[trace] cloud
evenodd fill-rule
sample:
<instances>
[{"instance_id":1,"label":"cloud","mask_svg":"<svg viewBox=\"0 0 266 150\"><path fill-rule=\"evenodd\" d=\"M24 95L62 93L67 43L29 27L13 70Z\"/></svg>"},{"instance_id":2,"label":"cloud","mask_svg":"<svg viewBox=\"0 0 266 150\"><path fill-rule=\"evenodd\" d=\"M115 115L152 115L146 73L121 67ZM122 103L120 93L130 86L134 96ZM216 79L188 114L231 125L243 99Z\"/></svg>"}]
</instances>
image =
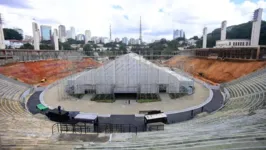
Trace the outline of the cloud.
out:
<instances>
[{"instance_id":1,"label":"cloud","mask_svg":"<svg viewBox=\"0 0 266 150\"><path fill-rule=\"evenodd\" d=\"M6 6L12 8L18 8L29 9L33 8L29 5L28 5L26 0L1 0L0 3L0 5Z\"/></svg>"},{"instance_id":2,"label":"cloud","mask_svg":"<svg viewBox=\"0 0 266 150\"><path fill-rule=\"evenodd\" d=\"M195 35L201 36L203 27L208 27L208 32L211 32L214 28L219 28L222 21L227 19L228 26L243 23L252 19L253 11L259 7L266 9L266 0L259 0L255 1L245 0L238 0L237 2L229 0L185 0L144 0L92 0L28 0L25 2L21 0L19 4L32 7L31 9L24 7L11 7L0 3L0 9L4 19L4 27L19 27L23 29L25 34L32 35L32 18L36 18L38 25L44 24L49 25L56 29L61 24L65 25L68 29L73 25L76 29L77 33L84 33L85 30L91 30L92 36L100 36L109 37L109 25L112 24L112 36L113 38L117 37L121 39L122 37L135 38L139 38L139 33L140 15L142 19L143 40L148 42L152 40L163 38L172 39L173 29L184 29L187 38L191 37ZM264 10L263 19L266 20L266 14Z\"/></svg>"},{"instance_id":3,"label":"cloud","mask_svg":"<svg viewBox=\"0 0 266 150\"><path fill-rule=\"evenodd\" d=\"M124 15L124 17L126 20L130 20L129 19L127 15Z\"/></svg>"},{"instance_id":4,"label":"cloud","mask_svg":"<svg viewBox=\"0 0 266 150\"><path fill-rule=\"evenodd\" d=\"M119 10L123 10L123 8L119 5L113 5L112 8L115 9Z\"/></svg>"}]
</instances>

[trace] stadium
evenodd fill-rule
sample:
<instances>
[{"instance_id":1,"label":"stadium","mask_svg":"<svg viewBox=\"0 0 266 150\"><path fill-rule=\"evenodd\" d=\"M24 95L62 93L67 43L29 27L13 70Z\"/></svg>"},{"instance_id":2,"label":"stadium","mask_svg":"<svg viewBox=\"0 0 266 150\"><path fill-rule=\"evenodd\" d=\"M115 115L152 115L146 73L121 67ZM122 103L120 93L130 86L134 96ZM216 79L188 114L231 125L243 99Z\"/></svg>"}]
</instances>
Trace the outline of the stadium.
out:
<instances>
[{"instance_id":1,"label":"stadium","mask_svg":"<svg viewBox=\"0 0 266 150\"><path fill-rule=\"evenodd\" d=\"M1 144L2 149L143 149L153 148L182 149L265 149L265 114L266 64L265 60L241 61L224 60L199 57L193 51L189 56L185 54L176 55L169 59L153 60L148 60L143 56L131 53L118 56L114 59L101 62L74 51L24 51L6 50L1 50L1 60L2 64L0 68L1 76ZM45 112L56 110L59 105L63 108L62 112L69 112L71 120L80 120L76 122L66 122L62 116L58 122L57 117L46 117ZM49 108L45 111L41 111L35 107L40 104ZM28 58L21 57L21 52L28 53ZM141 100L155 100L154 102L140 103ZM44 58L35 57L39 53L43 53ZM162 62L158 66L151 62ZM85 95L81 98L75 97L74 95ZM127 100L132 100L129 105ZM93 101L93 97L99 97ZM151 112L156 114L147 114Z\"/></svg>"},{"instance_id":2,"label":"stadium","mask_svg":"<svg viewBox=\"0 0 266 150\"><path fill-rule=\"evenodd\" d=\"M88 55L83 51L58 49L58 39L55 38L55 50L39 50L39 35L37 23L33 23L34 41L34 50L0 48L0 139L0 149L24 149L31 150L40 149L44 150L73 149L167 149L199 150L211 149L250 150L266 149L266 113L265 109L266 101L266 46L258 45L259 39L259 15L261 19L262 9L258 9L254 18L251 40L239 40L231 46L231 42L221 38L216 48L206 48L207 43L207 28L204 28L203 37L203 48L187 49L183 51L177 51L170 55L159 55L142 51L136 52L126 51L116 55ZM221 37L225 37L225 30L221 30ZM226 23L222 22L222 28L226 28ZM0 41L4 38L1 32Z\"/></svg>"}]
</instances>

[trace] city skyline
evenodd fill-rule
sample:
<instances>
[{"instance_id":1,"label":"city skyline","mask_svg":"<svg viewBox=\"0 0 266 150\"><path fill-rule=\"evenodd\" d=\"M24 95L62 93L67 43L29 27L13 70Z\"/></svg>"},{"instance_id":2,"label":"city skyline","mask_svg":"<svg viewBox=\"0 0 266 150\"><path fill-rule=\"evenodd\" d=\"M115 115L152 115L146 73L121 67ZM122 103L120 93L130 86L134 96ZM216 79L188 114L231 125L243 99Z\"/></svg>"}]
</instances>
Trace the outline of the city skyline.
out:
<instances>
[{"instance_id":1,"label":"city skyline","mask_svg":"<svg viewBox=\"0 0 266 150\"><path fill-rule=\"evenodd\" d=\"M76 2L65 0L57 0L53 1L49 0L45 1L41 0L37 2L32 0L16 0L17 3L10 3L6 0L0 1L0 9L4 19L4 28L19 28L23 29L25 35L32 35L31 28L32 19L34 18L39 25L47 25L52 26L52 29L58 29L58 25L65 25L66 29L69 29L72 25L76 30L76 34L84 34L86 29L91 31L91 36L109 37L109 26L112 25L112 34L113 38L117 37L121 39L124 37L139 39L139 18L141 15L142 27L142 37L144 42L148 42L162 38L165 38L169 40L173 38L173 30L178 29L183 29L186 33L186 37L189 38L195 35L201 36L203 27L208 25L208 32L210 32L214 29L219 27L221 20L228 20L228 26L246 22L251 19L252 13L257 7L266 8L266 1L264 0L247 1L241 0L234 1L226 0L220 0L219 2L208 0L197 1L193 0L183 1L179 0L173 1L133 1L89 1L81 0ZM263 15L263 20L265 20L266 15L264 10ZM55 12L46 11L49 6L49 10L55 10ZM133 9L132 5L136 6L139 9ZM204 5L208 3L208 7ZM203 4L202 7L197 7ZM55 7L60 5L60 8ZM99 10L106 10L102 12Z\"/></svg>"}]
</instances>

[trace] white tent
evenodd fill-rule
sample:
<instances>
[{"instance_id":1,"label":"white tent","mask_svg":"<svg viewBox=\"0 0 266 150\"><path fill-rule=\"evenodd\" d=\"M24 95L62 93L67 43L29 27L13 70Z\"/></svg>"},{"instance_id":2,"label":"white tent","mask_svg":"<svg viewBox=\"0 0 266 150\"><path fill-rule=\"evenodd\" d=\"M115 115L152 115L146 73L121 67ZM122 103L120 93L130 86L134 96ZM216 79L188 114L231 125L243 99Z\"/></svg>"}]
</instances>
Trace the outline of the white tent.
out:
<instances>
[{"instance_id":1,"label":"white tent","mask_svg":"<svg viewBox=\"0 0 266 150\"><path fill-rule=\"evenodd\" d=\"M68 80L68 87L72 87L74 93L79 94L83 93L89 89L95 89L97 94L102 94L125 93L159 93L159 85L166 85L166 93L180 93L180 88L183 87L189 91L194 85L194 81L186 77L180 75L174 72L167 68L158 66L145 59L142 56L132 53L123 55L115 60L108 63L96 69L94 69L84 72L73 78Z\"/></svg>"}]
</instances>

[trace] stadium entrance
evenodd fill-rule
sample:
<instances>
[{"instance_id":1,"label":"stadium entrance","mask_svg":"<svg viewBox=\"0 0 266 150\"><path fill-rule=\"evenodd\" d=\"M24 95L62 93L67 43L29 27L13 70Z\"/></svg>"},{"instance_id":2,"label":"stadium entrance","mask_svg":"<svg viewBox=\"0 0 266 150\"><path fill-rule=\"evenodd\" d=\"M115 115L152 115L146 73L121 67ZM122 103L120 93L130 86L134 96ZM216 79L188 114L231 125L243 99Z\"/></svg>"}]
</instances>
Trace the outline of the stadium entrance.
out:
<instances>
[{"instance_id":1,"label":"stadium entrance","mask_svg":"<svg viewBox=\"0 0 266 150\"><path fill-rule=\"evenodd\" d=\"M114 94L115 100L136 100L137 98L137 94L135 93L116 93Z\"/></svg>"}]
</instances>

